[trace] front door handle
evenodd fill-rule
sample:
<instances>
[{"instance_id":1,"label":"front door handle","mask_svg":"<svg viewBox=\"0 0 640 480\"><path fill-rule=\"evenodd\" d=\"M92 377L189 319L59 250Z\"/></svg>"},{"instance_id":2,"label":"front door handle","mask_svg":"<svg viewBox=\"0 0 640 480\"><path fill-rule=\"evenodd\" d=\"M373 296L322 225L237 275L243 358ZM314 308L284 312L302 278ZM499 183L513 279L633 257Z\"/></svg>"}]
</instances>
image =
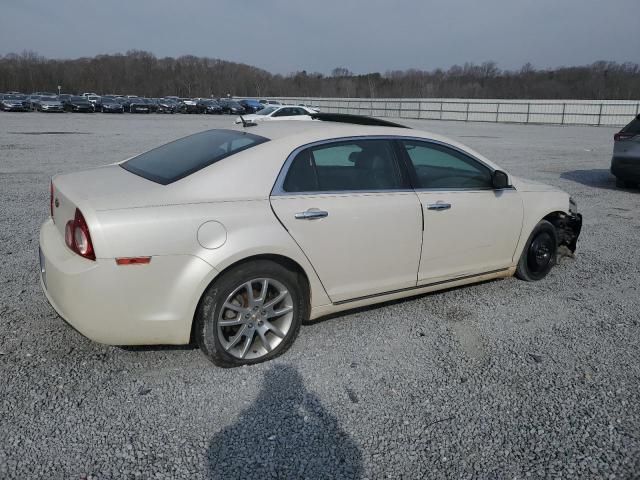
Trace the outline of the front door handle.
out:
<instances>
[{"instance_id":1,"label":"front door handle","mask_svg":"<svg viewBox=\"0 0 640 480\"><path fill-rule=\"evenodd\" d=\"M451 208L451 204L440 201L437 202L433 204L428 204L427 207L428 210L446 210Z\"/></svg>"},{"instance_id":2,"label":"front door handle","mask_svg":"<svg viewBox=\"0 0 640 480\"><path fill-rule=\"evenodd\" d=\"M320 210L316 208L310 208L303 212L295 213L295 219L306 220L312 220L317 219L324 218L328 216L328 212Z\"/></svg>"}]
</instances>

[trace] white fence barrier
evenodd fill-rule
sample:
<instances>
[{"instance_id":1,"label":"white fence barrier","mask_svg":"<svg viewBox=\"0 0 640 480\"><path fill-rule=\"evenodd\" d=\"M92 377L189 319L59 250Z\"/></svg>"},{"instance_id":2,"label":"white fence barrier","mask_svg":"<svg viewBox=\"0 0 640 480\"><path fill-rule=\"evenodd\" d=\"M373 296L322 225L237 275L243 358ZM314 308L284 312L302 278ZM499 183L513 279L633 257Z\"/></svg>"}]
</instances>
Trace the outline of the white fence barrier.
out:
<instances>
[{"instance_id":1,"label":"white fence barrier","mask_svg":"<svg viewBox=\"0 0 640 480\"><path fill-rule=\"evenodd\" d=\"M438 99L382 99L295 97L281 97L276 100L289 104L301 104L318 106L322 112L356 114L370 116L433 120L447 120L508 123L522 123L564 125L616 126L624 126L640 113L640 101L590 100L522 100Z\"/></svg>"}]
</instances>

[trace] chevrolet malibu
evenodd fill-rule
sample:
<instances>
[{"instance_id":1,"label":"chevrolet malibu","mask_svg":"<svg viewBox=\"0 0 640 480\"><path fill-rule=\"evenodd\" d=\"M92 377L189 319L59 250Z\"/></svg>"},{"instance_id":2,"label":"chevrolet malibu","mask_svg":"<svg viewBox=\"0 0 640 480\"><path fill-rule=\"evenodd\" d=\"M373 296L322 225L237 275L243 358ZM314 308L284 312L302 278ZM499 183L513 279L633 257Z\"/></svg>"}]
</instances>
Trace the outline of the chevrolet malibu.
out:
<instances>
[{"instance_id":1,"label":"chevrolet malibu","mask_svg":"<svg viewBox=\"0 0 640 480\"><path fill-rule=\"evenodd\" d=\"M113 345L186 344L193 340L216 365L230 367L270 360L290 348L304 321L349 309L471 283L515 275L525 281L542 280L552 268L561 250L574 252L582 221L572 197L557 189L511 176L482 155L448 138L364 117L316 114L317 122L266 122L258 126L203 131L159 147L122 162L80 172L54 176L51 183L50 216L40 231L41 284L49 301L62 318L91 340Z\"/></svg>"}]
</instances>

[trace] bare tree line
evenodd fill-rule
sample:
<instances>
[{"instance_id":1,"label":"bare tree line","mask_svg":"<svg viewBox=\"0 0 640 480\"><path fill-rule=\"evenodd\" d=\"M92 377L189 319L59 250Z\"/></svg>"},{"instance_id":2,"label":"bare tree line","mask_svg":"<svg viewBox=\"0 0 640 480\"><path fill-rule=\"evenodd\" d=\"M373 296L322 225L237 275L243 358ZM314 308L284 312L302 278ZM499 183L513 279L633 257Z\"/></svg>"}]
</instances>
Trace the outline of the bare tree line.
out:
<instances>
[{"instance_id":1,"label":"bare tree line","mask_svg":"<svg viewBox=\"0 0 640 480\"><path fill-rule=\"evenodd\" d=\"M640 66L635 63L598 62L585 66L537 69L528 63L518 70L501 70L493 61L428 71L414 69L357 75L343 67L335 68L329 76L301 71L288 75L274 74L249 65L210 58L190 56L158 58L150 52L133 50L126 53L74 59L48 59L31 52L0 56L0 91L19 91L27 93L38 91L56 91L59 84L64 92L74 93L92 91L104 94L114 93L158 97L172 95L183 97L235 96L260 97L283 96L316 97L409 98L598 99L636 100L640 98Z\"/></svg>"}]
</instances>

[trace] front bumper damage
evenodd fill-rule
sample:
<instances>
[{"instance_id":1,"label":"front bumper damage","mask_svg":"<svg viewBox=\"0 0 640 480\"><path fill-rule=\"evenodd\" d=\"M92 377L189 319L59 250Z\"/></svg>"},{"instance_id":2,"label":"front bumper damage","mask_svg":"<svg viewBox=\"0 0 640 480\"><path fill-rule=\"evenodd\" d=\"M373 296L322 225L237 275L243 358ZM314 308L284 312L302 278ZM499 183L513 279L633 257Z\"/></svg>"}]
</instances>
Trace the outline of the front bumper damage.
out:
<instances>
[{"instance_id":1,"label":"front bumper damage","mask_svg":"<svg viewBox=\"0 0 640 480\"><path fill-rule=\"evenodd\" d=\"M560 247L565 246L570 252L572 256L575 252L578 238L581 232L582 224L582 215L576 212L576 213L565 214L554 219L553 223L556 228L558 236L558 242Z\"/></svg>"}]
</instances>

